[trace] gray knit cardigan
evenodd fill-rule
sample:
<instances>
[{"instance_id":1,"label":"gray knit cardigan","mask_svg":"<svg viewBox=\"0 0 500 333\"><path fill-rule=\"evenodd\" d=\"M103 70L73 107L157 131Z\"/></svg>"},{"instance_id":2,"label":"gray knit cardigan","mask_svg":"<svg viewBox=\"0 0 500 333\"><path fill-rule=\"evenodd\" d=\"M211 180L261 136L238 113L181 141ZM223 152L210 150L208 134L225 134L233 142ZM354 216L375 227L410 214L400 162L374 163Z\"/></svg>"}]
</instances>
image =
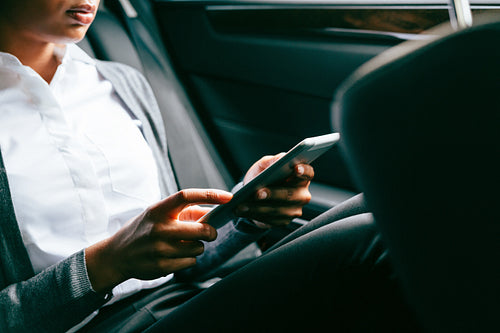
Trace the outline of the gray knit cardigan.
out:
<instances>
[{"instance_id":1,"label":"gray knit cardigan","mask_svg":"<svg viewBox=\"0 0 500 333\"><path fill-rule=\"evenodd\" d=\"M64 332L80 322L108 301L109 296L99 294L92 290L86 271L83 249L60 262L35 275L26 250L23 244L12 203L5 168L2 161L0 148L0 332ZM159 109L151 89L142 74L127 66L115 63L98 61L97 66L99 72L114 85L118 95L129 109L143 124L143 133L156 158L161 177L160 182L163 194L168 193L172 173L168 162L165 132ZM232 222L218 230L219 235L218 240L207 245L204 255L198 260L198 271L217 264L225 260L258 237L258 233L250 233L237 230Z\"/></svg>"}]
</instances>

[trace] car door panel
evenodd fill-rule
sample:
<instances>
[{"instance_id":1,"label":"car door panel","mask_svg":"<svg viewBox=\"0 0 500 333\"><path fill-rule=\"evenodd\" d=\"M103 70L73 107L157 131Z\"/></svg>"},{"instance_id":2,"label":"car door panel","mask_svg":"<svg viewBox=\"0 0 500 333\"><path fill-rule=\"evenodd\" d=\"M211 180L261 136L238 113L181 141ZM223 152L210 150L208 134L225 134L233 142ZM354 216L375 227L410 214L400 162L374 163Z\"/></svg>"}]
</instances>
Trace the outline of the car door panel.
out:
<instances>
[{"instance_id":1,"label":"car door panel","mask_svg":"<svg viewBox=\"0 0 500 333\"><path fill-rule=\"evenodd\" d=\"M319 5L295 2L286 3L269 0L264 2L181 1L155 0L156 15L168 50L187 89L211 136L221 150L224 160L228 162L235 177L239 177L260 156L285 151L305 137L331 132L330 110L333 95L341 82L361 64L407 38L416 38L415 34L447 19L447 10L442 6L433 8L390 6L337 6L333 0L330 4ZM316 208L335 204L331 198L347 197L358 191L345 167L338 146L314 163L318 185Z\"/></svg>"}]
</instances>

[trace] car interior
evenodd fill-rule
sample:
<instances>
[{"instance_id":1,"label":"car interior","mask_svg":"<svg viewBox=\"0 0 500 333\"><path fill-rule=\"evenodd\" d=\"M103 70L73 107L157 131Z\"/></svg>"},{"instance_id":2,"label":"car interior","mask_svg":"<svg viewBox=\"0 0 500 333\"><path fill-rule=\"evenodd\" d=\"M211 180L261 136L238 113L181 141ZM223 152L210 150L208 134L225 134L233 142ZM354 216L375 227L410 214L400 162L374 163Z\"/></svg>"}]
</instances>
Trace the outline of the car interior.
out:
<instances>
[{"instance_id":1,"label":"car interior","mask_svg":"<svg viewBox=\"0 0 500 333\"><path fill-rule=\"evenodd\" d=\"M286 151L303 138L338 131L342 135L340 144L314 162L316 177L311 185L312 201L305 208L303 217L287 227L270 233L258 246L263 251L285 235L330 208L362 191L393 254L397 272L402 276L403 288L423 327L432 332L487 331L499 326L498 312L500 308L499 271L500 218L496 203L500 186L499 143L500 103L496 93L500 90L500 2L490 1L437 1L333 1L103 0L94 23L80 46L98 59L122 62L140 70L151 84L163 114L173 166L180 187L211 187L230 189L239 182L250 165L261 156Z\"/></svg>"},{"instance_id":2,"label":"car interior","mask_svg":"<svg viewBox=\"0 0 500 333\"><path fill-rule=\"evenodd\" d=\"M499 146L500 104L496 95L500 86L500 47L496 41L500 40L500 25L497 17L492 20L482 18L478 24L462 31L451 33L442 27L435 32L443 36L430 43L403 44L393 49L382 58L377 58L363 66L339 89L334 110L349 166L365 196L367 204L380 227L409 300L422 322L422 326L436 332L486 332L499 325L498 311L500 303L499 272L497 261L500 251L500 215L495 205L498 195Z\"/></svg>"}]
</instances>

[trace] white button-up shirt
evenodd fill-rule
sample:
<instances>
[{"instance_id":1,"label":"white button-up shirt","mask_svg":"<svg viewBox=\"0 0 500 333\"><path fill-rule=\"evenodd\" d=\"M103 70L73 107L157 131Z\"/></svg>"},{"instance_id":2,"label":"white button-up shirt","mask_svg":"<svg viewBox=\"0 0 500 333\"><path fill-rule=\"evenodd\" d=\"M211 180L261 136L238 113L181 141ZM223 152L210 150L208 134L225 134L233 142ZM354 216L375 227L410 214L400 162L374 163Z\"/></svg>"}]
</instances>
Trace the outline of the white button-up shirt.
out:
<instances>
[{"instance_id":1,"label":"white button-up shirt","mask_svg":"<svg viewBox=\"0 0 500 333\"><path fill-rule=\"evenodd\" d=\"M0 52L0 144L16 214L23 240L35 271L39 272L73 253L112 235L129 220L160 199L160 192L157 168L152 154L140 131L115 93L110 82L100 76L93 60L75 45L68 45L65 50L58 50L61 63L49 85L32 69L22 65L16 57ZM113 290L115 300L144 288L153 287L166 281L169 277L151 281L128 280Z\"/></svg>"}]
</instances>

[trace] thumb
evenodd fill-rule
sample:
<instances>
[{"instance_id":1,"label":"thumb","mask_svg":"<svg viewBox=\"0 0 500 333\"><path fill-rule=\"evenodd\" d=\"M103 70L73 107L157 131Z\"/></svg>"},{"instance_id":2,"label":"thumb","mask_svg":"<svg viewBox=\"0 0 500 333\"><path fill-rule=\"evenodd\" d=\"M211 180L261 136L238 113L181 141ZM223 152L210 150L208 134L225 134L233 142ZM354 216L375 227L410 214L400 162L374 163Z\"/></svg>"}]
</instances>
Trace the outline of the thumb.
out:
<instances>
[{"instance_id":1,"label":"thumb","mask_svg":"<svg viewBox=\"0 0 500 333\"><path fill-rule=\"evenodd\" d=\"M179 214L178 219L181 221L196 221L213 209L212 207L203 207L199 206L195 205L197 206L193 206L186 208Z\"/></svg>"}]
</instances>

